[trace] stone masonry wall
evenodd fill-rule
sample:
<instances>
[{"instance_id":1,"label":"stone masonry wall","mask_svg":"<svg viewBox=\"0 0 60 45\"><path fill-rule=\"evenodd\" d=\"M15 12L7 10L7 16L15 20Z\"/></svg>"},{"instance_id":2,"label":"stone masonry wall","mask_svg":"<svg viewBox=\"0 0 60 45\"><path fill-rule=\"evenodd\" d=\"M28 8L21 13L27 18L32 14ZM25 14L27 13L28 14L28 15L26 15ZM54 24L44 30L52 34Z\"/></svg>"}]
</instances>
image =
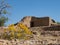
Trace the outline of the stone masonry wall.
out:
<instances>
[{"instance_id":1,"label":"stone masonry wall","mask_svg":"<svg viewBox=\"0 0 60 45\"><path fill-rule=\"evenodd\" d=\"M30 26L34 27L45 26L50 26L52 22L50 18L48 17L40 17L42 18L35 17L27 16L25 17L20 21L28 27L32 27Z\"/></svg>"},{"instance_id":2,"label":"stone masonry wall","mask_svg":"<svg viewBox=\"0 0 60 45\"><path fill-rule=\"evenodd\" d=\"M34 26L36 27L43 26L49 26L50 25L49 22L50 21L49 17L48 17L36 18L37 17L33 18L33 16L31 21L34 22Z\"/></svg>"}]
</instances>

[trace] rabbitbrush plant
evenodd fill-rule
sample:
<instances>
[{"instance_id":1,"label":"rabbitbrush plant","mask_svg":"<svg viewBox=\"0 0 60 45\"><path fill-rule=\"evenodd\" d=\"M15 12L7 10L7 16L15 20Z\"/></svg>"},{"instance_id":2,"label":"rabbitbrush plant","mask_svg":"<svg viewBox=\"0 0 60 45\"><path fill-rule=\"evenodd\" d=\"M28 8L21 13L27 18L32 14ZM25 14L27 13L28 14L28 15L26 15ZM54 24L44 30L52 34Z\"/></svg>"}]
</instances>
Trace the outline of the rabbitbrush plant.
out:
<instances>
[{"instance_id":1,"label":"rabbitbrush plant","mask_svg":"<svg viewBox=\"0 0 60 45\"><path fill-rule=\"evenodd\" d=\"M2 39L9 39L7 40L16 39L26 39L26 40L30 38L29 36L32 36L32 32L24 25L22 23L18 24L15 26L14 25L14 24L9 25L8 28L5 29L3 34L1 36Z\"/></svg>"}]
</instances>

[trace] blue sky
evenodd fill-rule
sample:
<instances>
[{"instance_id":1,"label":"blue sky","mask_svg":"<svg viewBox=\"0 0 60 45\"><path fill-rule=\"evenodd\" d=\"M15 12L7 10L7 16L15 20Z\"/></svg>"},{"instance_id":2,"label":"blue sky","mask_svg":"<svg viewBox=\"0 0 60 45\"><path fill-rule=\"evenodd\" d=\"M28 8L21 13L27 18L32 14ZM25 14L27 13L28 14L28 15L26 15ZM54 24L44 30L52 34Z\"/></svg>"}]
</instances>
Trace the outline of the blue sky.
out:
<instances>
[{"instance_id":1,"label":"blue sky","mask_svg":"<svg viewBox=\"0 0 60 45\"><path fill-rule=\"evenodd\" d=\"M60 22L60 0L7 0L7 1L11 6L11 8L9 10L10 13L8 17L9 17L9 21L6 23L7 25L18 22L25 16L32 16L41 17L48 16L55 20Z\"/></svg>"}]
</instances>

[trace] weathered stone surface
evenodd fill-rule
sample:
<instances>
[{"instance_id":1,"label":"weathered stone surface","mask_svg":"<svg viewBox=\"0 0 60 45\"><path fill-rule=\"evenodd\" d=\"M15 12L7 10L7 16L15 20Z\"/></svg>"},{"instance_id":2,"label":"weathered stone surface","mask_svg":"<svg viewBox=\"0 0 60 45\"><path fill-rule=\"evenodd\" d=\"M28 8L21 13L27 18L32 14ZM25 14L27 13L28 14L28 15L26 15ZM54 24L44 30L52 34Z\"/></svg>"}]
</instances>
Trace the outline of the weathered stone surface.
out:
<instances>
[{"instance_id":1,"label":"weathered stone surface","mask_svg":"<svg viewBox=\"0 0 60 45\"><path fill-rule=\"evenodd\" d=\"M24 24L28 27L30 27L28 28L32 31L33 35L29 40L17 40L19 39L13 40L15 39L11 40L8 40L0 39L0 45L60 45L60 25L56 24L54 20L53 20L48 17L44 17L40 18L28 16L26 17L25 17L21 20L20 24L22 22ZM0 33L4 32L4 27L0 27ZM17 25L19 23L14 24Z\"/></svg>"},{"instance_id":2,"label":"weathered stone surface","mask_svg":"<svg viewBox=\"0 0 60 45\"><path fill-rule=\"evenodd\" d=\"M55 21L49 17L37 17L31 16L27 16L25 17L20 21L28 27L33 27L46 26L57 25Z\"/></svg>"}]
</instances>

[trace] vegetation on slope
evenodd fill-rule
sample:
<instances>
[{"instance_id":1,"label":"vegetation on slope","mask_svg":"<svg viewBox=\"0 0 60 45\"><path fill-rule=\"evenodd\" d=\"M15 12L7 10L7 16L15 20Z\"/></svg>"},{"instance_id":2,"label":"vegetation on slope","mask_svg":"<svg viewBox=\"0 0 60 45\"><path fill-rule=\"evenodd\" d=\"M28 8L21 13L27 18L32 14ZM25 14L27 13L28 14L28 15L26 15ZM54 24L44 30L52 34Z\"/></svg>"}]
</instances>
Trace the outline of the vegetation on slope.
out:
<instances>
[{"instance_id":1,"label":"vegetation on slope","mask_svg":"<svg viewBox=\"0 0 60 45\"><path fill-rule=\"evenodd\" d=\"M19 24L15 26L14 25L14 24L7 26L9 27L4 30L4 33L1 34L0 37L0 38L5 39L10 39L8 40L13 39L29 39L30 37L31 35L32 37L32 32L24 25L22 23L20 24Z\"/></svg>"}]
</instances>

